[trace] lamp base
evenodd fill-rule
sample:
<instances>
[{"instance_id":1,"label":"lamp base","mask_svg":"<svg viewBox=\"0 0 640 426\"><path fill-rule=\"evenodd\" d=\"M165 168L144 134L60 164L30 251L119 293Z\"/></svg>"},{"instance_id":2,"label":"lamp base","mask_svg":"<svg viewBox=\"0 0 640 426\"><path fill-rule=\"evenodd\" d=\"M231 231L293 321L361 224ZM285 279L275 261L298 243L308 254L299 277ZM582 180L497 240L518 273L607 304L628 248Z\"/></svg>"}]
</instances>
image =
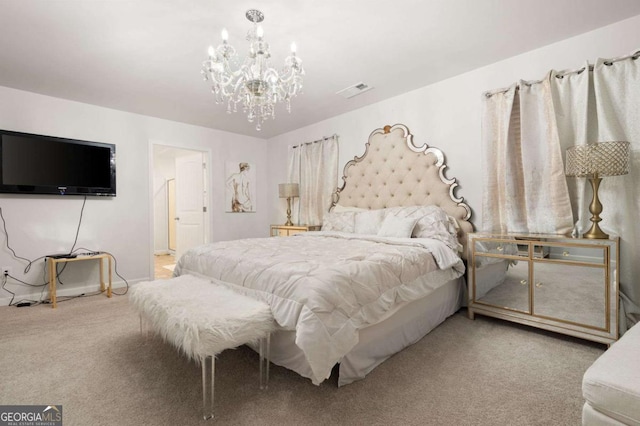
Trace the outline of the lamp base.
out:
<instances>
[{"instance_id":1,"label":"lamp base","mask_svg":"<svg viewBox=\"0 0 640 426\"><path fill-rule=\"evenodd\" d=\"M291 197L287 197L287 220L284 226L293 226L293 222L291 220Z\"/></svg>"},{"instance_id":2,"label":"lamp base","mask_svg":"<svg viewBox=\"0 0 640 426\"><path fill-rule=\"evenodd\" d=\"M591 226L590 230L583 234L583 238L592 239L608 239L609 235L602 231L597 223L593 223L592 228Z\"/></svg>"},{"instance_id":3,"label":"lamp base","mask_svg":"<svg viewBox=\"0 0 640 426\"><path fill-rule=\"evenodd\" d=\"M583 234L583 238L592 239L605 239L609 238L609 235L603 232L600 228L598 224L602 219L599 216L603 209L602 205L599 200L598 191L601 180L596 173L596 175L589 178L592 186L593 198L588 210L593 214L590 220L592 223L590 230Z\"/></svg>"}]
</instances>

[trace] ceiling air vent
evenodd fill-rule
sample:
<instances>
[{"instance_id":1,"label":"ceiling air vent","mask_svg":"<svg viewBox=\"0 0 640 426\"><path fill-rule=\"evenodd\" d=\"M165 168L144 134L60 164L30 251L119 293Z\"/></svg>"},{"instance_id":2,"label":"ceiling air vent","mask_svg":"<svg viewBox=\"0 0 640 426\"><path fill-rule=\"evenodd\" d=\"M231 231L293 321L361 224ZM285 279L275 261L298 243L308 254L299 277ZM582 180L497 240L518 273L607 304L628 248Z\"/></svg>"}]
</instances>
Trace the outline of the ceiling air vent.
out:
<instances>
[{"instance_id":1,"label":"ceiling air vent","mask_svg":"<svg viewBox=\"0 0 640 426\"><path fill-rule=\"evenodd\" d=\"M361 82L354 85L344 89L336 93L341 96L348 99L372 89L373 87Z\"/></svg>"}]
</instances>

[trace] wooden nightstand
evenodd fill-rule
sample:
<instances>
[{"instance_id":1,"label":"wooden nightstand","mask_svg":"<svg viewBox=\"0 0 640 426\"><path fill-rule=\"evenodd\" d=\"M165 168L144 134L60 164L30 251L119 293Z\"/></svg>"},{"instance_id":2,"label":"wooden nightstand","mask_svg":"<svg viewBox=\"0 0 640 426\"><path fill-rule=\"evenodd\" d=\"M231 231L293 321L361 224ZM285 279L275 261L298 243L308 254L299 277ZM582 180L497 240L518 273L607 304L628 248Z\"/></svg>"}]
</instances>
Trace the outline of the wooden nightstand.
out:
<instances>
[{"instance_id":1,"label":"wooden nightstand","mask_svg":"<svg viewBox=\"0 0 640 426\"><path fill-rule=\"evenodd\" d=\"M295 225L291 226L281 225L271 225L270 236L290 236L298 233L310 231L319 231L322 227L319 225Z\"/></svg>"}]
</instances>

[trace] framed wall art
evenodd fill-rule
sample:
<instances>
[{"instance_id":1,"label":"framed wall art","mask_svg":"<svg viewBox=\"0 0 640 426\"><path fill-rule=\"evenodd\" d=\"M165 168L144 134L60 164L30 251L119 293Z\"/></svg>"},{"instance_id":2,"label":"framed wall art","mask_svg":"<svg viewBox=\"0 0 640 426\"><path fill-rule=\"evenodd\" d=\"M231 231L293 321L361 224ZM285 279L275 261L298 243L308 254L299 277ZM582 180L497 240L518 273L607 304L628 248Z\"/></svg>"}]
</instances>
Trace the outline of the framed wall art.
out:
<instances>
[{"instance_id":1,"label":"framed wall art","mask_svg":"<svg viewBox=\"0 0 640 426\"><path fill-rule=\"evenodd\" d=\"M225 211L233 213L256 212L256 177L254 165L248 162L236 161L227 161L225 164L226 187L225 198Z\"/></svg>"}]
</instances>

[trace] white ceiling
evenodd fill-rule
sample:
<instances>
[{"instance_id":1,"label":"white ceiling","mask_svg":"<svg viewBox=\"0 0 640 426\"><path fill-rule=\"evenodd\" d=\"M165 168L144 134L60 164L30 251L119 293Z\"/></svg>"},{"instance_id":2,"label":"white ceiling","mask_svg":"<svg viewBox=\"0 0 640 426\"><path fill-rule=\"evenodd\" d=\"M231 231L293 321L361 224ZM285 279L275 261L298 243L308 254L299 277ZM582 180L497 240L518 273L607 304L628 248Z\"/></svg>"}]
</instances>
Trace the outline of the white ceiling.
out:
<instances>
[{"instance_id":1,"label":"white ceiling","mask_svg":"<svg viewBox=\"0 0 640 426\"><path fill-rule=\"evenodd\" d=\"M226 0L0 0L0 85L97 105L264 138L268 138L465 72L540 47L640 14L640 0ZM271 45L273 65L280 68L291 42L295 40L306 71L304 93L293 101L291 115L282 106L276 110L276 120L266 122L259 133L241 112L228 116L224 106L216 104L199 72L209 44L219 45L221 28L226 27L231 35L229 40L243 56L247 46L245 35L251 24L243 16L250 7L263 10L265 38ZM338 97L335 92L362 81L376 88L352 99Z\"/></svg>"}]
</instances>

